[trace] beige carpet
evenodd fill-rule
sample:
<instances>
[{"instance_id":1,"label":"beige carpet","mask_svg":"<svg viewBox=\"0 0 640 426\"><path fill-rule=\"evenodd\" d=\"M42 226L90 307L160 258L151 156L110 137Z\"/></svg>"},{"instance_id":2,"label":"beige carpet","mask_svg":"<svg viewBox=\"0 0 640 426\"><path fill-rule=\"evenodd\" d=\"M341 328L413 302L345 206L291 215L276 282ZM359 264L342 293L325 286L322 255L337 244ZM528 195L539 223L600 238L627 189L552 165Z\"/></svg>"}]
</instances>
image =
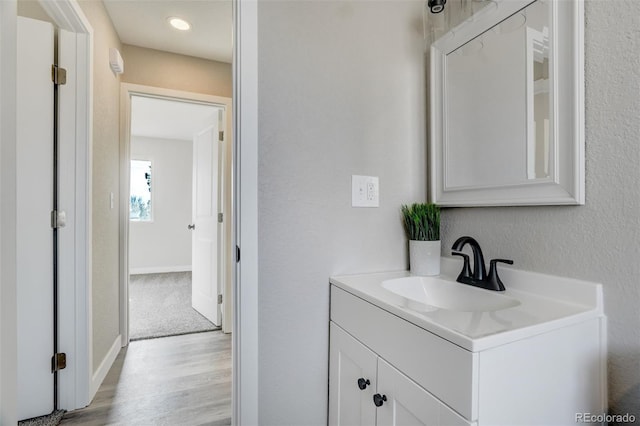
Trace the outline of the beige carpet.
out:
<instances>
[{"instance_id":1,"label":"beige carpet","mask_svg":"<svg viewBox=\"0 0 640 426\"><path fill-rule=\"evenodd\" d=\"M131 275L129 289L129 308L130 340L138 340L216 330L220 329L191 307L191 272L172 273Z\"/></svg>"}]
</instances>

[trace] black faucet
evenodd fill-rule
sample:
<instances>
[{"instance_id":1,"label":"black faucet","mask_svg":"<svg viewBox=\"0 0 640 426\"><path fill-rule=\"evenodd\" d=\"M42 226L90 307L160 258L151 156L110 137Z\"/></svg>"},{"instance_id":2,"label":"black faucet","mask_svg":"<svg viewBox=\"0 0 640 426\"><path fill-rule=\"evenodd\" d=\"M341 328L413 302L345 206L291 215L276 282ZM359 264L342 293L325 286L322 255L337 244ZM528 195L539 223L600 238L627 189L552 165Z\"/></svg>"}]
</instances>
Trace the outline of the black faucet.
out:
<instances>
[{"instance_id":1,"label":"black faucet","mask_svg":"<svg viewBox=\"0 0 640 426\"><path fill-rule=\"evenodd\" d=\"M457 278L458 282L471 285L482 288L497 291L504 291L505 288L497 273L497 264L498 262L510 264L514 264L512 260L504 259L494 259L490 261L490 267L488 275L486 272L483 254L478 242L473 238L469 236L464 236L457 239L453 244L451 254L463 257L464 262L462 270ZM474 259L473 272L471 272L468 255L461 251L467 243L472 249Z\"/></svg>"}]
</instances>

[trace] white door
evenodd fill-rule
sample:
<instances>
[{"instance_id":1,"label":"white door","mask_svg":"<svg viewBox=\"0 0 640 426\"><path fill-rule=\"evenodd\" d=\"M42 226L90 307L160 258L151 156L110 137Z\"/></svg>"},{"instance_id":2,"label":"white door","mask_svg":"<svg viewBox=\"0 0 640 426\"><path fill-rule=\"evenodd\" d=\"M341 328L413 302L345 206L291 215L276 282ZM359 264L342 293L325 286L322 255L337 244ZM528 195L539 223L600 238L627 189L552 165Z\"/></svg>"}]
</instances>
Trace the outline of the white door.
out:
<instances>
[{"instance_id":1,"label":"white door","mask_svg":"<svg viewBox=\"0 0 640 426\"><path fill-rule=\"evenodd\" d=\"M18 21L17 102L17 251L17 354L17 411L19 420L47 414L53 411L54 384L51 369L53 350L53 237L50 215L53 205L53 84L51 78L51 69L54 59L54 30L52 24L20 17Z\"/></svg>"},{"instance_id":2,"label":"white door","mask_svg":"<svg viewBox=\"0 0 640 426\"><path fill-rule=\"evenodd\" d=\"M220 157L219 126L218 111L201 130L194 135L193 146L194 165L193 182L193 220L191 225L192 231L192 307L217 326L221 325L220 310L218 304L218 294L220 294L219 277L220 270L219 229L218 219L219 205L219 161Z\"/></svg>"},{"instance_id":3,"label":"white door","mask_svg":"<svg viewBox=\"0 0 640 426\"><path fill-rule=\"evenodd\" d=\"M335 323L330 322L330 360L329 393L329 426L375 425L376 419L376 408L372 399L376 389L376 371L377 355L340 328Z\"/></svg>"}]
</instances>

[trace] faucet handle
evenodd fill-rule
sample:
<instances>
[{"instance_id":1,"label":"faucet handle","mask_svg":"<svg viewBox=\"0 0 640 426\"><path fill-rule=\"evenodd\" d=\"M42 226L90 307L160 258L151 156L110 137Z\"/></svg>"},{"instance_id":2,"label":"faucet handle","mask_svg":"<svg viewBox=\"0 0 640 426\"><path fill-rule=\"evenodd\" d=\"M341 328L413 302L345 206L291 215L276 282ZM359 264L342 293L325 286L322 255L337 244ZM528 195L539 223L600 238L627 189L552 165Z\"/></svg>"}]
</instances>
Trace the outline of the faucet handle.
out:
<instances>
[{"instance_id":1,"label":"faucet handle","mask_svg":"<svg viewBox=\"0 0 640 426\"><path fill-rule=\"evenodd\" d=\"M504 263L512 265L514 263L513 260L505 259L492 259L490 262L490 269L487 277L487 281L492 287L492 289L499 291L504 291L505 289L504 285L501 280L498 274L496 263Z\"/></svg>"},{"instance_id":2,"label":"faucet handle","mask_svg":"<svg viewBox=\"0 0 640 426\"><path fill-rule=\"evenodd\" d=\"M460 273L457 280L459 281L460 278L469 278L473 275L472 274L470 266L469 257L467 254L460 252L456 251L452 251L451 254L455 256L458 256L463 257L464 265L463 263L463 268Z\"/></svg>"}]
</instances>

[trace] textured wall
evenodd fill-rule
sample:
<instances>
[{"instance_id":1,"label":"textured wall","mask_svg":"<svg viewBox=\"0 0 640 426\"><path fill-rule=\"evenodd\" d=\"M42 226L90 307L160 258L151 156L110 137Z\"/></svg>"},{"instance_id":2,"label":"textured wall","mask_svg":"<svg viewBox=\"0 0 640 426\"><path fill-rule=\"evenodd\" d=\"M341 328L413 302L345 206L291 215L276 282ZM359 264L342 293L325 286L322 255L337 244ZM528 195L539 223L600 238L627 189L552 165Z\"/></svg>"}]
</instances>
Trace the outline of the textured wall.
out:
<instances>
[{"instance_id":1,"label":"textured wall","mask_svg":"<svg viewBox=\"0 0 640 426\"><path fill-rule=\"evenodd\" d=\"M226 97L232 97L232 73L231 64L198 58L124 44L122 51L125 71L122 76L122 82L152 86Z\"/></svg>"},{"instance_id":2,"label":"textured wall","mask_svg":"<svg viewBox=\"0 0 640 426\"><path fill-rule=\"evenodd\" d=\"M164 269L174 267L186 267L191 268L191 249L192 235L187 226L192 220L192 189L193 159L192 140L176 140L131 136L131 160L150 160L152 164L152 196L153 222L130 221L129 262L130 270L135 273L136 269Z\"/></svg>"},{"instance_id":3,"label":"textured wall","mask_svg":"<svg viewBox=\"0 0 640 426\"><path fill-rule=\"evenodd\" d=\"M454 239L462 235L473 235L479 240L487 257L505 257L514 259L517 268L601 282L604 287L605 311L609 319L609 402L611 411L618 413L632 412L640 419L640 266L640 174L637 167L640 162L640 145L637 138L640 133L640 55L640 2L634 0L616 1L613 8L609 2L592 0L585 3L586 25L585 29L586 127L586 205L577 207L542 207L446 209L443 213L443 247L450 247Z\"/></svg>"},{"instance_id":4,"label":"textured wall","mask_svg":"<svg viewBox=\"0 0 640 426\"><path fill-rule=\"evenodd\" d=\"M119 100L120 78L114 75L109 66L109 47L121 48L120 43L102 2L90 0L80 0L80 6L94 29L93 56L93 148L92 216L92 301L93 323L93 367L95 371L102 361L119 333L119 294L118 275L119 259L118 255L119 227L118 223L119 201ZM114 206L110 209L110 193L114 193Z\"/></svg>"},{"instance_id":5,"label":"textured wall","mask_svg":"<svg viewBox=\"0 0 640 426\"><path fill-rule=\"evenodd\" d=\"M401 227L399 211L400 204L426 198L425 99L421 1L271 1L258 3L259 70L259 416L261 425L319 425L327 422L329 277L334 274L407 268L406 240ZM380 209L351 208L351 174L380 176Z\"/></svg>"}]
</instances>

